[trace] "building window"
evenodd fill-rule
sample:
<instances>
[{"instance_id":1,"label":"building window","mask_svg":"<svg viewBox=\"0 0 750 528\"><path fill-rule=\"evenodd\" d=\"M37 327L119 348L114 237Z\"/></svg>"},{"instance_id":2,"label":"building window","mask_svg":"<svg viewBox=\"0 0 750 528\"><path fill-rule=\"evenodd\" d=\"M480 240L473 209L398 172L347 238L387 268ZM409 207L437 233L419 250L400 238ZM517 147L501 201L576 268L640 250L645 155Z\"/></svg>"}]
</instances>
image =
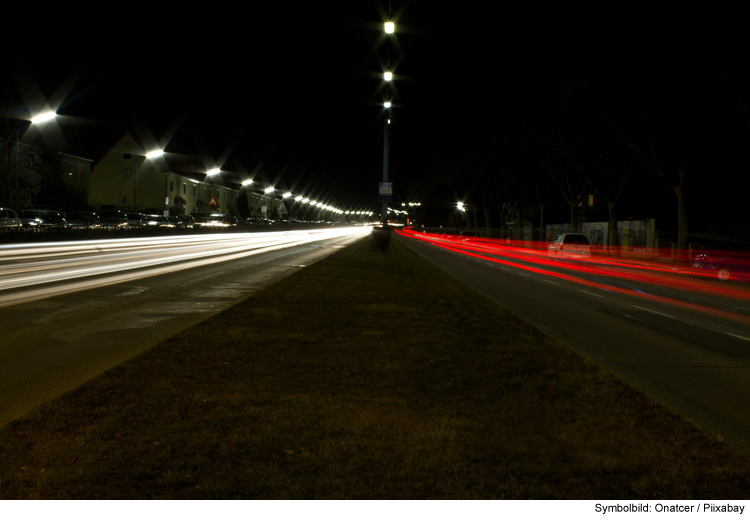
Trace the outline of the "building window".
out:
<instances>
[{"instance_id":1,"label":"building window","mask_svg":"<svg viewBox=\"0 0 750 528\"><path fill-rule=\"evenodd\" d=\"M183 183L183 195L187 195L187 184L185 183Z\"/></svg>"},{"instance_id":2,"label":"building window","mask_svg":"<svg viewBox=\"0 0 750 528\"><path fill-rule=\"evenodd\" d=\"M169 181L169 190L170 192L174 192L174 181L175 180L171 179Z\"/></svg>"},{"instance_id":3,"label":"building window","mask_svg":"<svg viewBox=\"0 0 750 528\"><path fill-rule=\"evenodd\" d=\"M125 160L131 160L131 154L129 153L123 153L123 155L122 159Z\"/></svg>"},{"instance_id":4,"label":"building window","mask_svg":"<svg viewBox=\"0 0 750 528\"><path fill-rule=\"evenodd\" d=\"M593 206L594 204L594 198L593 194L590 194L588 197L588 204L589 206Z\"/></svg>"},{"instance_id":5,"label":"building window","mask_svg":"<svg viewBox=\"0 0 750 528\"><path fill-rule=\"evenodd\" d=\"M194 185L193 185L193 197L196 197L196 191L197 193L196 188L198 186Z\"/></svg>"},{"instance_id":6,"label":"building window","mask_svg":"<svg viewBox=\"0 0 750 528\"><path fill-rule=\"evenodd\" d=\"M83 174L84 170L83 165L79 164L78 163L76 167L77 171L77 176L79 180L82 180L83 178Z\"/></svg>"}]
</instances>

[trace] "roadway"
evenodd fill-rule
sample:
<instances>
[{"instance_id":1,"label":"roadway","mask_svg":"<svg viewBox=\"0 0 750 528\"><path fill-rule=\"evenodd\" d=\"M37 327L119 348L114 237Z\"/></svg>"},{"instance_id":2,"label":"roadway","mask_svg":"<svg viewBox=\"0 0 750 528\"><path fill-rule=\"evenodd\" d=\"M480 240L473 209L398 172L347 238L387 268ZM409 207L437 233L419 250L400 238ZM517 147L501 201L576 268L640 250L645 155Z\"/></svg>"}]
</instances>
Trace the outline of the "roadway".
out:
<instances>
[{"instance_id":1,"label":"roadway","mask_svg":"<svg viewBox=\"0 0 750 528\"><path fill-rule=\"evenodd\" d=\"M485 296L553 338L566 344L617 375L623 380L713 433L721 436L741 452L750 455L750 287L696 277L673 265L602 258L583 262L549 258L545 252L478 242L474 239L416 234L399 238L416 252Z\"/></svg>"},{"instance_id":2,"label":"roadway","mask_svg":"<svg viewBox=\"0 0 750 528\"><path fill-rule=\"evenodd\" d=\"M0 352L0 426L28 412L44 402L59 396L175 334L245 299L255 291L327 256L369 233L361 228L329 229L320 230L226 235L219 234L123 239L105 241L12 245L0 246L0 331L3 337Z\"/></svg>"}]
</instances>

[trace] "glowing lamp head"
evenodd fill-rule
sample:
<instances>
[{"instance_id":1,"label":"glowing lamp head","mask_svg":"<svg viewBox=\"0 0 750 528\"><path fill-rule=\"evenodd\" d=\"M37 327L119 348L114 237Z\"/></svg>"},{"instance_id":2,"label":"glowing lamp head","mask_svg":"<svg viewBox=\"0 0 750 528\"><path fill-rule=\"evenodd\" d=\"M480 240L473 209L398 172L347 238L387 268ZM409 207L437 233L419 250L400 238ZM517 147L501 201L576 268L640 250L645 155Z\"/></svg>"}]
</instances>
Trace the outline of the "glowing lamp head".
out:
<instances>
[{"instance_id":1,"label":"glowing lamp head","mask_svg":"<svg viewBox=\"0 0 750 528\"><path fill-rule=\"evenodd\" d=\"M214 176L220 173L221 171L220 169L216 168L209 170L207 173L208 176Z\"/></svg>"},{"instance_id":2,"label":"glowing lamp head","mask_svg":"<svg viewBox=\"0 0 750 528\"><path fill-rule=\"evenodd\" d=\"M393 73L388 71L386 72L384 72L384 80L387 81L392 81L393 79Z\"/></svg>"},{"instance_id":3,"label":"glowing lamp head","mask_svg":"<svg viewBox=\"0 0 750 528\"><path fill-rule=\"evenodd\" d=\"M31 120L33 124L37 124L52 120L57 116L56 112L52 111L44 113L34 117Z\"/></svg>"},{"instance_id":4,"label":"glowing lamp head","mask_svg":"<svg viewBox=\"0 0 750 528\"><path fill-rule=\"evenodd\" d=\"M395 24L392 22L386 22L385 21L384 26L385 33L389 34L393 34L395 31Z\"/></svg>"},{"instance_id":5,"label":"glowing lamp head","mask_svg":"<svg viewBox=\"0 0 750 528\"><path fill-rule=\"evenodd\" d=\"M164 151L160 149L156 149L147 153L146 156L147 159L152 159L156 157L162 156L164 153Z\"/></svg>"}]
</instances>

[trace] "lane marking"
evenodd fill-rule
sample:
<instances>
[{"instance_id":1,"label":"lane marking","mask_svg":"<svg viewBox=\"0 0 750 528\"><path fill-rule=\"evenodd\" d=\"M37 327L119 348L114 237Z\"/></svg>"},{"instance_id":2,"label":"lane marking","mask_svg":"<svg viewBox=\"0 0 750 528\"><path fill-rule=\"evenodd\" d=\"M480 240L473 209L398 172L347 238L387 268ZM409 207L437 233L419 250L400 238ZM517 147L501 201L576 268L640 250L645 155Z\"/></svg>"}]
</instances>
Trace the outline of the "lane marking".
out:
<instances>
[{"instance_id":1,"label":"lane marking","mask_svg":"<svg viewBox=\"0 0 750 528\"><path fill-rule=\"evenodd\" d=\"M545 279L542 280L545 282L547 282L554 285L559 285L559 283L555 282Z\"/></svg>"},{"instance_id":2,"label":"lane marking","mask_svg":"<svg viewBox=\"0 0 750 528\"><path fill-rule=\"evenodd\" d=\"M731 333L728 333L726 334L746 341L750 341L750 338L735 334Z\"/></svg>"},{"instance_id":3,"label":"lane marking","mask_svg":"<svg viewBox=\"0 0 750 528\"><path fill-rule=\"evenodd\" d=\"M674 316L660 312L641 307L636 305L632 305L632 306L641 310L660 315L671 318L674 318Z\"/></svg>"},{"instance_id":4,"label":"lane marking","mask_svg":"<svg viewBox=\"0 0 750 528\"><path fill-rule=\"evenodd\" d=\"M517 272L519 276L520 275L527 277L529 277L532 275L521 272Z\"/></svg>"},{"instance_id":5,"label":"lane marking","mask_svg":"<svg viewBox=\"0 0 750 528\"><path fill-rule=\"evenodd\" d=\"M579 289L578 291L584 293L594 296L600 297L604 297L603 296L598 294L583 290Z\"/></svg>"}]
</instances>

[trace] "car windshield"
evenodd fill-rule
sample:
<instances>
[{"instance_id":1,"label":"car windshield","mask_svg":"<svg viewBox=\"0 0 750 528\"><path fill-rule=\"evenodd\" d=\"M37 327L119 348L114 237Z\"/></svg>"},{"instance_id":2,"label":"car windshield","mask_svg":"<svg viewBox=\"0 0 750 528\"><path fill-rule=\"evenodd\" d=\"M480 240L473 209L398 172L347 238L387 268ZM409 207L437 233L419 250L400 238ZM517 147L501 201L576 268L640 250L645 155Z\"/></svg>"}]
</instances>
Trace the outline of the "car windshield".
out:
<instances>
[{"instance_id":1,"label":"car windshield","mask_svg":"<svg viewBox=\"0 0 750 528\"><path fill-rule=\"evenodd\" d=\"M589 245L589 241L585 236L581 235L577 235L573 234L574 235L567 235L565 239L565 243L570 244Z\"/></svg>"}]
</instances>

